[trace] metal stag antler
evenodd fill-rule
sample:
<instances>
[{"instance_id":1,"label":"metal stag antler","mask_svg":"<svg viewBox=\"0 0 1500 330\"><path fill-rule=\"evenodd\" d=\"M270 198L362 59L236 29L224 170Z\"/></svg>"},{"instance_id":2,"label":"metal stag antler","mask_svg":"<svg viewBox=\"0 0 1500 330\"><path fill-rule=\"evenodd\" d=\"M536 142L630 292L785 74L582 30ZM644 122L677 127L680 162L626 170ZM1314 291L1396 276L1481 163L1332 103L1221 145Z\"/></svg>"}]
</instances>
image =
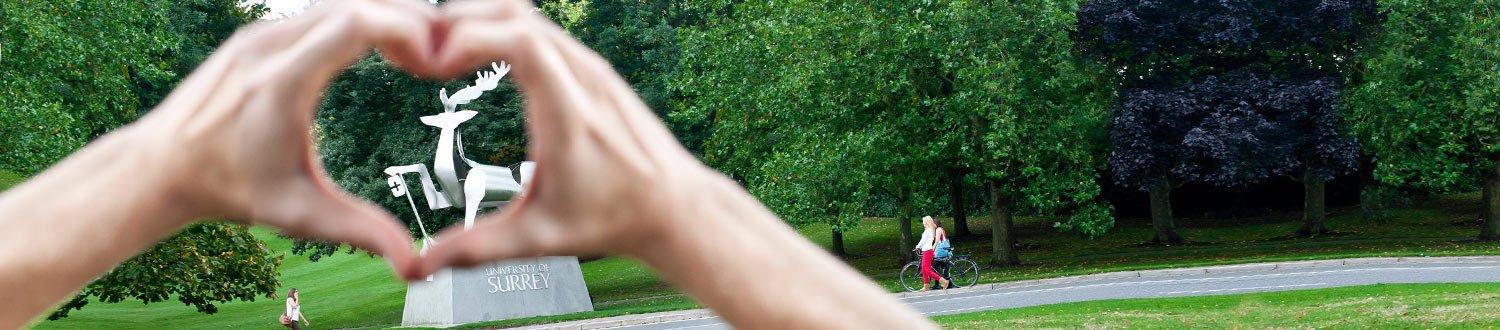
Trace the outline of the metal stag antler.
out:
<instances>
[{"instance_id":1,"label":"metal stag antler","mask_svg":"<svg viewBox=\"0 0 1500 330\"><path fill-rule=\"evenodd\" d=\"M522 191L523 184L529 181L534 165L530 162L522 162L519 181L512 173L511 168L482 164L461 157L461 139L456 131L459 125L475 116L477 112L468 110L456 111L457 106L466 104L498 86L499 81L511 70L509 64L492 65L493 71L479 72L474 84L449 95L445 89L440 90L439 97L445 112L420 118L423 123L441 129L432 170L433 176L429 178L427 168L424 164L415 164L389 167L384 172L389 176L388 183L396 197L406 196L415 214L418 210L412 199L403 174L417 173L429 208L434 210L460 205L465 209L464 229L472 227L475 216L480 208L501 206L518 197ZM418 224L423 236L423 252L434 243L429 237L424 225L418 215ZM461 170L466 170L467 174L462 181L458 177ZM441 192L432 184L433 180L442 188Z\"/></svg>"},{"instance_id":2,"label":"metal stag antler","mask_svg":"<svg viewBox=\"0 0 1500 330\"><path fill-rule=\"evenodd\" d=\"M446 89L440 89L440 99L443 105L446 113L452 113L458 105L466 104L473 100L478 98L483 92L495 89L502 77L506 75L510 70L511 66L503 63L499 65L492 63L493 71L485 72L483 71L475 73L480 77L475 80L474 85L466 87L452 94L451 96L447 94Z\"/></svg>"}]
</instances>

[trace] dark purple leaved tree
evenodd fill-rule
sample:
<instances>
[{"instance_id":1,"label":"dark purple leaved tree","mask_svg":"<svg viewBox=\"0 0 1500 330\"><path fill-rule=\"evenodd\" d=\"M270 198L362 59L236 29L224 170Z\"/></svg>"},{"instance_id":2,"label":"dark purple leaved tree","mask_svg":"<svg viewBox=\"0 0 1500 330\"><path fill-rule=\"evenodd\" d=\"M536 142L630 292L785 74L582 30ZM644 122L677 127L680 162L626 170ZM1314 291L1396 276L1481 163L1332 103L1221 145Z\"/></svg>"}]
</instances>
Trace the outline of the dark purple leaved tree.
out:
<instances>
[{"instance_id":1,"label":"dark purple leaved tree","mask_svg":"<svg viewBox=\"0 0 1500 330\"><path fill-rule=\"evenodd\" d=\"M1334 176L1352 171L1358 159L1358 146L1343 135L1343 122L1337 114L1340 84L1348 78L1350 60L1360 41L1381 19L1374 0L1273 1L1219 0L1092 0L1081 7L1074 35L1079 52L1108 64L1123 79L1121 97L1115 106L1110 161L1116 183L1149 192L1155 237L1151 241L1162 244L1182 243L1182 238L1174 231L1170 205L1170 191L1185 182L1198 181L1223 186L1245 185L1273 175L1287 175L1302 181L1307 191L1305 224L1298 234L1311 236L1328 232L1323 223L1323 184Z\"/></svg>"}]
</instances>

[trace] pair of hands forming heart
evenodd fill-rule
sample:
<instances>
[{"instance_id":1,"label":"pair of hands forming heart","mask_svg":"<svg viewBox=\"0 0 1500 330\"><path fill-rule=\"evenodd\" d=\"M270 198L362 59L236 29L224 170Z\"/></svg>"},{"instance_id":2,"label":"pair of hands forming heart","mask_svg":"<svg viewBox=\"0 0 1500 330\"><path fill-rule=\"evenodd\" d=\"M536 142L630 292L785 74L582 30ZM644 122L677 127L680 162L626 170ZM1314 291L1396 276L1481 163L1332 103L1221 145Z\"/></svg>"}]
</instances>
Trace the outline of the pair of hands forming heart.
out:
<instances>
[{"instance_id":1,"label":"pair of hands forming heart","mask_svg":"<svg viewBox=\"0 0 1500 330\"><path fill-rule=\"evenodd\" d=\"M642 260L669 281L739 328L931 329L933 324L798 234L736 184L693 158L605 61L520 0L457 2L438 9L420 0L329 0L295 18L243 28L192 74L152 113L95 141L32 179L0 195L0 296L15 298L0 310L0 328L17 327L120 262L197 219L217 217L277 227L293 235L347 243L383 255L403 278L416 279L448 266L467 266L508 257L615 253ZM310 130L319 95L336 73L373 48L412 74L448 79L491 61L509 61L525 98L530 154L537 165L525 198L465 231L449 229L423 258L416 254L408 231L388 213L339 189L325 174L314 149Z\"/></svg>"},{"instance_id":2,"label":"pair of hands forming heart","mask_svg":"<svg viewBox=\"0 0 1500 330\"><path fill-rule=\"evenodd\" d=\"M193 218L218 216L281 228L292 235L347 242L384 256L403 278L413 279L451 265L469 265L502 258L543 254L566 255L637 251L643 236L660 229L655 212L683 191L670 189L716 177L686 152L608 64L522 1L457 2L438 8L413 0L350 0L326 2L286 21L259 24L240 31L198 69L152 114L138 123L156 143L172 150L164 166L177 176L175 191L193 206ZM450 77L496 59L514 63L514 75L525 93L531 154L539 167L527 198L467 232L449 232L424 260L414 254L409 232L381 208L343 192L326 177L313 147L309 128L321 94L335 74L374 47L406 71L429 77Z\"/></svg>"}]
</instances>

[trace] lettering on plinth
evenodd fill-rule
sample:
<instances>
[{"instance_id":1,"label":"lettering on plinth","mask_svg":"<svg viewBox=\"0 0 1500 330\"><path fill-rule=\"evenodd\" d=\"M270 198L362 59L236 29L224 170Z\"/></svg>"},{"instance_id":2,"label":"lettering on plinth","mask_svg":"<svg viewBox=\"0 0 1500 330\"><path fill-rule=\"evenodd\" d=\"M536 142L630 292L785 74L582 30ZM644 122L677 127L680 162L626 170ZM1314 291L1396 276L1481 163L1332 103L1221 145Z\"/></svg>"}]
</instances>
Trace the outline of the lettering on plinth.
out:
<instances>
[{"instance_id":1,"label":"lettering on plinth","mask_svg":"<svg viewBox=\"0 0 1500 330\"><path fill-rule=\"evenodd\" d=\"M493 267L485 269L486 281L491 288L488 293L550 289L550 279L548 274L549 264L542 263L538 264L511 265L499 267Z\"/></svg>"}]
</instances>

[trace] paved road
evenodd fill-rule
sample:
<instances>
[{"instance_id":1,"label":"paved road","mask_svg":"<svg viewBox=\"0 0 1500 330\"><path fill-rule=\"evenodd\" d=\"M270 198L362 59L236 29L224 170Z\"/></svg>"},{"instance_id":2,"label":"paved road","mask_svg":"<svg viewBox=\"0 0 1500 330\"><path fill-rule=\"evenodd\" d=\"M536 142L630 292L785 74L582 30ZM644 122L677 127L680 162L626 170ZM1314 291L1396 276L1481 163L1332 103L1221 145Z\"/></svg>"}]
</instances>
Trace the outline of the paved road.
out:
<instances>
[{"instance_id":1,"label":"paved road","mask_svg":"<svg viewBox=\"0 0 1500 330\"><path fill-rule=\"evenodd\" d=\"M1374 260L1367 264L1340 260L1332 261L1249 265L1118 273L1076 277L1063 281L1031 281L1025 287L1009 287L1005 284L978 287L966 290L952 290L948 293L906 297L903 301L929 316L1072 302L1110 299L1194 296L1309 289L1390 283L1467 282L1500 282L1500 260L1492 259L1445 263L1430 259L1413 262L1397 262L1394 258L1350 260ZM612 328L637 330L732 329L718 317L705 318Z\"/></svg>"}]
</instances>

